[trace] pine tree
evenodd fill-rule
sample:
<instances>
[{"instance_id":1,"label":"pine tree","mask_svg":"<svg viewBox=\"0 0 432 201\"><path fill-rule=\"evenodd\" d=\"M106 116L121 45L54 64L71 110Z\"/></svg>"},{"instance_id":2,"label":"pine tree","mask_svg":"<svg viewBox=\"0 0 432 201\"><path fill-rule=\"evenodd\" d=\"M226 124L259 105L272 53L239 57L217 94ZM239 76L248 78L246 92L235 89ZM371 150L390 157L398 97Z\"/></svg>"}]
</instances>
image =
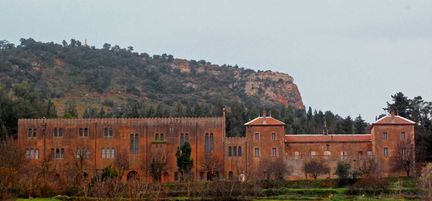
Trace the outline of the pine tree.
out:
<instances>
[{"instance_id":1,"label":"pine tree","mask_svg":"<svg viewBox=\"0 0 432 201\"><path fill-rule=\"evenodd\" d=\"M362 118L360 114L358 117L357 116L354 122L354 132L357 134L362 134L366 133L366 129L368 125L367 124Z\"/></svg>"},{"instance_id":2,"label":"pine tree","mask_svg":"<svg viewBox=\"0 0 432 201\"><path fill-rule=\"evenodd\" d=\"M46 118L57 118L57 113L56 108L52 101L50 100L48 100L47 107Z\"/></svg>"}]
</instances>

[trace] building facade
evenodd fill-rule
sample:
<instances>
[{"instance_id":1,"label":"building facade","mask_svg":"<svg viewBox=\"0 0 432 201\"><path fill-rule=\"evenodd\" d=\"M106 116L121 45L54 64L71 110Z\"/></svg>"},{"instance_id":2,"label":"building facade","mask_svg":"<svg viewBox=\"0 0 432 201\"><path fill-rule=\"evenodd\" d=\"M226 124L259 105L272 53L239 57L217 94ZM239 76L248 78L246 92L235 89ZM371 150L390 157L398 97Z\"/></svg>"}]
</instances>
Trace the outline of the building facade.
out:
<instances>
[{"instance_id":1,"label":"building facade","mask_svg":"<svg viewBox=\"0 0 432 201\"><path fill-rule=\"evenodd\" d=\"M152 181L148 168L153 160L164 160L166 164L163 169L162 182L177 181L181 176L177 168L176 159L177 149L186 142L190 143L192 150L191 157L193 161L192 173L195 179L204 180L220 177L232 178L243 177L251 177L260 174L260 165L269 161L282 160L292 171L288 179L304 179L303 165L306 161L316 159L325 160L332 169L332 173L323 177L334 177L333 173L338 161L345 160L356 166L367 160L372 158L376 160L383 176L401 175L401 172L391 171L391 157L401 152L400 144L405 143L414 149L414 122L396 115L389 115L382 118L373 123L370 134L285 134L285 123L266 115L260 116L246 123L244 137L226 137L225 115L221 117L177 118L117 118L95 119L20 119L18 123L18 141L21 148L25 150L26 158L33 162L49 161L49 164L55 168L58 174L62 174L79 159L86 158L85 173L91 175L96 174L106 167L114 164L115 160L120 157L127 158L128 167L124 175L125 179L132 177L137 177L148 182Z\"/></svg>"}]
</instances>

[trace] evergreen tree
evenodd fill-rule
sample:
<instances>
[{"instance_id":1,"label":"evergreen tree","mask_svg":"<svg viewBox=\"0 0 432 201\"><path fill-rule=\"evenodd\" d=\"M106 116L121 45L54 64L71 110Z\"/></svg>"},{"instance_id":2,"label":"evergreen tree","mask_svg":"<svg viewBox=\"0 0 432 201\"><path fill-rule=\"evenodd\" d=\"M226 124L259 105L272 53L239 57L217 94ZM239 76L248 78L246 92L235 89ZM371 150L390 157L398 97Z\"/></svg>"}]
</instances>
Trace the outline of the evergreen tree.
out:
<instances>
[{"instance_id":1,"label":"evergreen tree","mask_svg":"<svg viewBox=\"0 0 432 201\"><path fill-rule=\"evenodd\" d=\"M401 92L399 92L391 96L393 103L391 103L387 102L387 107L383 109L387 111L390 112L388 113L394 112L399 115L404 117L409 118L409 112L410 102L408 98Z\"/></svg>"},{"instance_id":2,"label":"evergreen tree","mask_svg":"<svg viewBox=\"0 0 432 201\"><path fill-rule=\"evenodd\" d=\"M57 113L56 108L54 104L50 99L47 104L47 107L46 118L57 118Z\"/></svg>"},{"instance_id":3,"label":"evergreen tree","mask_svg":"<svg viewBox=\"0 0 432 201\"><path fill-rule=\"evenodd\" d=\"M65 106L66 110L65 108L64 118L77 118L78 116L77 110L76 108L76 104L77 103L69 101L71 102L67 102Z\"/></svg>"},{"instance_id":4,"label":"evergreen tree","mask_svg":"<svg viewBox=\"0 0 432 201\"><path fill-rule=\"evenodd\" d=\"M357 134L362 134L366 133L366 129L368 125L367 124L362 118L360 114L358 117L357 116L354 122L354 132Z\"/></svg>"},{"instance_id":5,"label":"evergreen tree","mask_svg":"<svg viewBox=\"0 0 432 201\"><path fill-rule=\"evenodd\" d=\"M181 148L179 147L178 146L176 154L178 171L184 174L188 174L190 173L193 166L193 159L191 159L192 148L191 147L189 143L190 142L185 142Z\"/></svg>"}]
</instances>

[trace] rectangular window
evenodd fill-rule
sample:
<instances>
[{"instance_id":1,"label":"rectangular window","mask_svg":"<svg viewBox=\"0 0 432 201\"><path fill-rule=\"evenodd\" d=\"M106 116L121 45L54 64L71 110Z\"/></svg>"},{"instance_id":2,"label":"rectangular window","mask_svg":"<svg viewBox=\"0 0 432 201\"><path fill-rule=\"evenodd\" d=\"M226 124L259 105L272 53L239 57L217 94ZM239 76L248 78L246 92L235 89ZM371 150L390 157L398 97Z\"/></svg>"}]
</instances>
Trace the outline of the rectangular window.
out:
<instances>
[{"instance_id":1,"label":"rectangular window","mask_svg":"<svg viewBox=\"0 0 432 201\"><path fill-rule=\"evenodd\" d=\"M300 159L300 153L296 151L294 153L294 159L297 159L295 160Z\"/></svg>"},{"instance_id":2,"label":"rectangular window","mask_svg":"<svg viewBox=\"0 0 432 201\"><path fill-rule=\"evenodd\" d=\"M228 156L232 156L232 147L230 145L228 148Z\"/></svg>"},{"instance_id":3,"label":"rectangular window","mask_svg":"<svg viewBox=\"0 0 432 201\"><path fill-rule=\"evenodd\" d=\"M272 148L272 157L276 157L277 156L277 152L276 148Z\"/></svg>"},{"instance_id":4,"label":"rectangular window","mask_svg":"<svg viewBox=\"0 0 432 201\"><path fill-rule=\"evenodd\" d=\"M102 159L108 158L106 157L107 155L106 149L102 148Z\"/></svg>"},{"instance_id":5,"label":"rectangular window","mask_svg":"<svg viewBox=\"0 0 432 201\"><path fill-rule=\"evenodd\" d=\"M258 140L256 141L260 140L260 133L255 133L255 140Z\"/></svg>"},{"instance_id":6,"label":"rectangular window","mask_svg":"<svg viewBox=\"0 0 432 201\"><path fill-rule=\"evenodd\" d=\"M255 157L260 157L260 149L259 148L255 148Z\"/></svg>"},{"instance_id":7,"label":"rectangular window","mask_svg":"<svg viewBox=\"0 0 432 201\"><path fill-rule=\"evenodd\" d=\"M36 128L29 128L28 131L27 136L30 138L36 137Z\"/></svg>"},{"instance_id":8,"label":"rectangular window","mask_svg":"<svg viewBox=\"0 0 432 201\"><path fill-rule=\"evenodd\" d=\"M109 127L105 127L107 128L104 128L104 137L113 137L113 128Z\"/></svg>"},{"instance_id":9,"label":"rectangular window","mask_svg":"<svg viewBox=\"0 0 432 201\"><path fill-rule=\"evenodd\" d=\"M87 128L79 128L79 136L82 137L88 137L88 135L89 129Z\"/></svg>"},{"instance_id":10,"label":"rectangular window","mask_svg":"<svg viewBox=\"0 0 432 201\"><path fill-rule=\"evenodd\" d=\"M328 160L328 158L329 160L331 156L331 152L329 151L324 151L324 159Z\"/></svg>"},{"instance_id":11,"label":"rectangular window","mask_svg":"<svg viewBox=\"0 0 432 201\"><path fill-rule=\"evenodd\" d=\"M276 139L276 133L273 132L272 135L272 140L275 141Z\"/></svg>"},{"instance_id":12,"label":"rectangular window","mask_svg":"<svg viewBox=\"0 0 432 201\"><path fill-rule=\"evenodd\" d=\"M242 147L240 145L238 148L238 156L242 156Z\"/></svg>"},{"instance_id":13,"label":"rectangular window","mask_svg":"<svg viewBox=\"0 0 432 201\"><path fill-rule=\"evenodd\" d=\"M63 137L63 128L54 128L53 132L53 136L56 137Z\"/></svg>"},{"instance_id":14,"label":"rectangular window","mask_svg":"<svg viewBox=\"0 0 432 201\"><path fill-rule=\"evenodd\" d=\"M317 153L315 151L311 151L311 157L312 159L316 158Z\"/></svg>"},{"instance_id":15,"label":"rectangular window","mask_svg":"<svg viewBox=\"0 0 432 201\"><path fill-rule=\"evenodd\" d=\"M387 147L384 147L384 156L387 157L388 157L389 153L389 151Z\"/></svg>"},{"instance_id":16,"label":"rectangular window","mask_svg":"<svg viewBox=\"0 0 432 201\"><path fill-rule=\"evenodd\" d=\"M346 151L342 151L341 154L341 160L346 160L348 155Z\"/></svg>"},{"instance_id":17,"label":"rectangular window","mask_svg":"<svg viewBox=\"0 0 432 201\"><path fill-rule=\"evenodd\" d=\"M401 132L400 136L400 140L403 141L405 140L405 132Z\"/></svg>"},{"instance_id":18,"label":"rectangular window","mask_svg":"<svg viewBox=\"0 0 432 201\"><path fill-rule=\"evenodd\" d=\"M367 151L367 154L368 158L372 158L373 154L372 155L372 151Z\"/></svg>"},{"instance_id":19,"label":"rectangular window","mask_svg":"<svg viewBox=\"0 0 432 201\"><path fill-rule=\"evenodd\" d=\"M35 150L35 155L34 159L38 160L39 158L39 150L37 147Z\"/></svg>"},{"instance_id":20,"label":"rectangular window","mask_svg":"<svg viewBox=\"0 0 432 201\"><path fill-rule=\"evenodd\" d=\"M385 132L383 134L383 140L387 140L388 138L388 134L389 133Z\"/></svg>"},{"instance_id":21,"label":"rectangular window","mask_svg":"<svg viewBox=\"0 0 432 201\"><path fill-rule=\"evenodd\" d=\"M65 152L64 148L61 148L60 151L60 159L64 159L64 156Z\"/></svg>"},{"instance_id":22,"label":"rectangular window","mask_svg":"<svg viewBox=\"0 0 432 201\"><path fill-rule=\"evenodd\" d=\"M115 150L113 147L111 150L111 158L114 159L115 157Z\"/></svg>"}]
</instances>

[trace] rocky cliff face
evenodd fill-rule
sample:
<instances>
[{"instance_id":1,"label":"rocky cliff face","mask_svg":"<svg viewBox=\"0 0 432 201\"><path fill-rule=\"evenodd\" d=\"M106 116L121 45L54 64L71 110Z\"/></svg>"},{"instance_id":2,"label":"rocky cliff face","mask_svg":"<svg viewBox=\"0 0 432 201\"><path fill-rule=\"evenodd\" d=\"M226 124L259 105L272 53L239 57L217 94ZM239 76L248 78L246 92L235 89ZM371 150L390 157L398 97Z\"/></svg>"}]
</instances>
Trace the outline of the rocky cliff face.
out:
<instances>
[{"instance_id":1,"label":"rocky cliff face","mask_svg":"<svg viewBox=\"0 0 432 201\"><path fill-rule=\"evenodd\" d=\"M66 101L75 101L81 111L90 106L95 107L113 108L119 105L125 105L128 101L133 100L152 106L162 105L166 108L170 108L179 103L187 107L191 105L228 105L236 103L246 104L258 108L277 105L290 105L299 109L304 108L300 93L292 77L287 74L268 71L258 71L226 65L217 65L204 61L177 59L170 55L158 55L150 56L145 53L138 53L115 46L110 49L98 49L91 47L70 44L66 46L52 43L43 43L28 39L24 41L19 46L6 49L0 49L0 84L6 88L13 88L16 84L25 82L43 92L47 99L53 100L61 113L62 107Z\"/></svg>"}]
</instances>

